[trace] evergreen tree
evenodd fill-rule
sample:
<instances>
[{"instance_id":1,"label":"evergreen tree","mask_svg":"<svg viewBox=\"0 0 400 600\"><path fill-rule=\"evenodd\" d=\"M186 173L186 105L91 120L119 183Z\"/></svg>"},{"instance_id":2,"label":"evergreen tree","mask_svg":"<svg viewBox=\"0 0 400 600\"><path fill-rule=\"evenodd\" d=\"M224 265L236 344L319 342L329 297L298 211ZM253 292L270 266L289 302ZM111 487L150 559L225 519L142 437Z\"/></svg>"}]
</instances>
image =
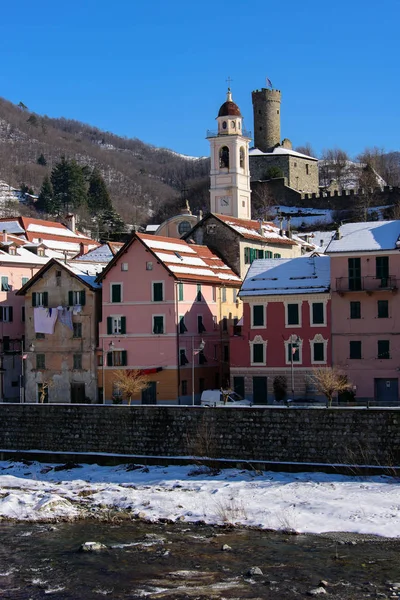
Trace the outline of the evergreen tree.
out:
<instances>
[{"instance_id":1,"label":"evergreen tree","mask_svg":"<svg viewBox=\"0 0 400 600\"><path fill-rule=\"evenodd\" d=\"M125 230L125 225L122 219L111 205L109 209L104 210L99 214L98 219L99 236L100 240L110 240L119 241L126 235Z\"/></svg>"},{"instance_id":2,"label":"evergreen tree","mask_svg":"<svg viewBox=\"0 0 400 600\"><path fill-rule=\"evenodd\" d=\"M47 163L46 159L43 153L41 153L39 157L37 159L37 164L41 165L42 166L46 166L47 164Z\"/></svg>"},{"instance_id":3,"label":"evergreen tree","mask_svg":"<svg viewBox=\"0 0 400 600\"><path fill-rule=\"evenodd\" d=\"M60 162L56 164L51 173L51 182L53 186L54 196L57 203L59 203L63 210L68 211L75 209L86 203L87 199L87 194L85 178L81 167L77 164L75 160L68 160L63 156Z\"/></svg>"},{"instance_id":4,"label":"evergreen tree","mask_svg":"<svg viewBox=\"0 0 400 600\"><path fill-rule=\"evenodd\" d=\"M94 168L91 174L89 182L89 188L87 198L88 207L91 213L95 215L99 211L109 211L112 207L110 196L103 178L98 168Z\"/></svg>"},{"instance_id":5,"label":"evergreen tree","mask_svg":"<svg viewBox=\"0 0 400 600\"><path fill-rule=\"evenodd\" d=\"M53 188L49 177L45 175L36 205L36 208L40 211L50 214L59 214L61 211L61 205L55 200L53 192Z\"/></svg>"},{"instance_id":6,"label":"evergreen tree","mask_svg":"<svg viewBox=\"0 0 400 600\"><path fill-rule=\"evenodd\" d=\"M39 123L39 122L36 116L35 115L31 115L27 120L27 123L34 127L38 127Z\"/></svg>"}]
</instances>

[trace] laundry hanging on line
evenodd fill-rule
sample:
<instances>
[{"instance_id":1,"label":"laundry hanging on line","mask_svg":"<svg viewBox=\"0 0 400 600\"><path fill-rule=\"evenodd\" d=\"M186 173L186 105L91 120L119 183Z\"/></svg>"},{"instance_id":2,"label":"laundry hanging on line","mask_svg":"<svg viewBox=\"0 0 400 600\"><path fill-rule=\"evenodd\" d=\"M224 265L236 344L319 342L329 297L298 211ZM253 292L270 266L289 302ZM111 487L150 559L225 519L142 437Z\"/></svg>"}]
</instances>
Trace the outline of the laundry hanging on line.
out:
<instances>
[{"instance_id":1,"label":"laundry hanging on line","mask_svg":"<svg viewBox=\"0 0 400 600\"><path fill-rule=\"evenodd\" d=\"M50 334L54 333L55 324L57 320L58 316L58 310L54 308L38 307L34 307L34 327L35 333Z\"/></svg>"},{"instance_id":2,"label":"laundry hanging on line","mask_svg":"<svg viewBox=\"0 0 400 600\"><path fill-rule=\"evenodd\" d=\"M65 307L59 306L58 308L57 306L58 314L58 319L61 324L64 325L73 331L72 315L72 311L67 307Z\"/></svg>"}]
</instances>

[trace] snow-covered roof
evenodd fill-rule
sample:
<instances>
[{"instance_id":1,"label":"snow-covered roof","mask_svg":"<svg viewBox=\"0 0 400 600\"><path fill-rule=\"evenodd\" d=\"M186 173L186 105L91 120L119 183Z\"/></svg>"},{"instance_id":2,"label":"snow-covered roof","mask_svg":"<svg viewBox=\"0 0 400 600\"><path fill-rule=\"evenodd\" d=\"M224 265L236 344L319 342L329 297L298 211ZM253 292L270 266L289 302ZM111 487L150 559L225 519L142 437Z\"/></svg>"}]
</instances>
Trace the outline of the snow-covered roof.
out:
<instances>
[{"instance_id":1,"label":"snow-covered roof","mask_svg":"<svg viewBox=\"0 0 400 600\"><path fill-rule=\"evenodd\" d=\"M318 161L318 159L298 152L291 149L286 148L279 146L272 150L272 152L264 152L256 148L251 148L249 151L249 156L268 156L287 155L314 161Z\"/></svg>"},{"instance_id":2,"label":"snow-covered roof","mask_svg":"<svg viewBox=\"0 0 400 600\"><path fill-rule=\"evenodd\" d=\"M298 237L304 239L308 238L309 242L310 242L314 245L317 252L324 252L326 249L332 238L336 233L332 231L314 231L312 232L302 233L298 233Z\"/></svg>"},{"instance_id":3,"label":"snow-covered roof","mask_svg":"<svg viewBox=\"0 0 400 600\"><path fill-rule=\"evenodd\" d=\"M137 238L154 252L158 260L179 278L191 279L195 281L235 283L238 284L242 281L223 261L206 246L190 244L183 240L177 240L172 243L169 238L165 238L148 234L137 234Z\"/></svg>"},{"instance_id":4,"label":"snow-covered roof","mask_svg":"<svg viewBox=\"0 0 400 600\"><path fill-rule=\"evenodd\" d=\"M30 251L21 246L16 249L17 254L10 254L0 249L0 264L16 264L16 265L21 263L25 264L42 265L46 264L51 258L48 256L41 257Z\"/></svg>"},{"instance_id":5,"label":"snow-covered roof","mask_svg":"<svg viewBox=\"0 0 400 600\"><path fill-rule=\"evenodd\" d=\"M383 221L369 222L349 223L342 225L339 229L339 235L335 235L329 244L326 250L326 254L341 252L356 252L369 251L394 250L400 247L400 220L394 221Z\"/></svg>"},{"instance_id":6,"label":"snow-covered roof","mask_svg":"<svg viewBox=\"0 0 400 600\"><path fill-rule=\"evenodd\" d=\"M160 225L157 225L151 224L146 226L146 233L152 233L156 232Z\"/></svg>"},{"instance_id":7,"label":"snow-covered roof","mask_svg":"<svg viewBox=\"0 0 400 600\"><path fill-rule=\"evenodd\" d=\"M240 297L293 294L321 293L329 291L330 285L330 258L326 256L301 257L286 259L262 259L254 261L250 267L239 294Z\"/></svg>"},{"instance_id":8,"label":"snow-covered roof","mask_svg":"<svg viewBox=\"0 0 400 600\"><path fill-rule=\"evenodd\" d=\"M284 235L281 235L279 227L270 222L262 222L254 220L247 220L219 214L215 214L214 216L223 222L245 238L266 243L281 244L295 246L296 242Z\"/></svg>"},{"instance_id":9,"label":"snow-covered roof","mask_svg":"<svg viewBox=\"0 0 400 600\"><path fill-rule=\"evenodd\" d=\"M25 231L31 232L69 237L76 238L85 238L86 236L76 233L61 224L60 226L46 225L40 225L36 223L30 223Z\"/></svg>"},{"instance_id":10,"label":"snow-covered roof","mask_svg":"<svg viewBox=\"0 0 400 600\"><path fill-rule=\"evenodd\" d=\"M107 263L111 260L124 244L115 242L108 242L101 245L90 250L86 253L75 257L74 260L81 262L94 262Z\"/></svg>"},{"instance_id":11,"label":"snow-covered roof","mask_svg":"<svg viewBox=\"0 0 400 600\"><path fill-rule=\"evenodd\" d=\"M5 221L0 221L0 230L1 232L6 231L7 233L18 234L23 234L26 232L25 231L21 226L18 221L19 220L7 220Z\"/></svg>"}]
</instances>

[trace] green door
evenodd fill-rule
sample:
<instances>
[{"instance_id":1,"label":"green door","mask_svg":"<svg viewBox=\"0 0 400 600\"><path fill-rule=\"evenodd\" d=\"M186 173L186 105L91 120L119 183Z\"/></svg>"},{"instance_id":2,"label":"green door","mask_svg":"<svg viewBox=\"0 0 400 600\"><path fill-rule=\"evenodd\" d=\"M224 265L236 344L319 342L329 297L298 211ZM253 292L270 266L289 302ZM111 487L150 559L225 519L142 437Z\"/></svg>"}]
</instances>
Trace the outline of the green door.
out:
<instances>
[{"instance_id":1,"label":"green door","mask_svg":"<svg viewBox=\"0 0 400 600\"><path fill-rule=\"evenodd\" d=\"M349 286L349 290L356 291L362 289L361 270L361 258L348 258L348 268Z\"/></svg>"},{"instance_id":2,"label":"green door","mask_svg":"<svg viewBox=\"0 0 400 600\"><path fill-rule=\"evenodd\" d=\"M253 377L253 404L267 404L268 400L267 383L267 377L260 376L256 377Z\"/></svg>"}]
</instances>

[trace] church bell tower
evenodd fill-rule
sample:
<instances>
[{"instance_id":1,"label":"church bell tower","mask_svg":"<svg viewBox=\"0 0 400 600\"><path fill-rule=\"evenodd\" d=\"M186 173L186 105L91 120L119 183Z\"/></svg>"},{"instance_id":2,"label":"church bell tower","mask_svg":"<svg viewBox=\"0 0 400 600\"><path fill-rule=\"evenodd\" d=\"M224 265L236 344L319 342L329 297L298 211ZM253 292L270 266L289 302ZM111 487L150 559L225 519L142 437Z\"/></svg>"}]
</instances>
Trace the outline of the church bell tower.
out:
<instances>
[{"instance_id":1,"label":"church bell tower","mask_svg":"<svg viewBox=\"0 0 400 600\"><path fill-rule=\"evenodd\" d=\"M228 88L227 99L220 108L216 119L218 124L217 132L207 132L207 138L210 142L211 152L210 191L210 211L213 213L226 215L248 220L251 219L251 198L249 160L249 144L252 136L243 129L243 118L237 105L233 102L230 88Z\"/></svg>"}]
</instances>

